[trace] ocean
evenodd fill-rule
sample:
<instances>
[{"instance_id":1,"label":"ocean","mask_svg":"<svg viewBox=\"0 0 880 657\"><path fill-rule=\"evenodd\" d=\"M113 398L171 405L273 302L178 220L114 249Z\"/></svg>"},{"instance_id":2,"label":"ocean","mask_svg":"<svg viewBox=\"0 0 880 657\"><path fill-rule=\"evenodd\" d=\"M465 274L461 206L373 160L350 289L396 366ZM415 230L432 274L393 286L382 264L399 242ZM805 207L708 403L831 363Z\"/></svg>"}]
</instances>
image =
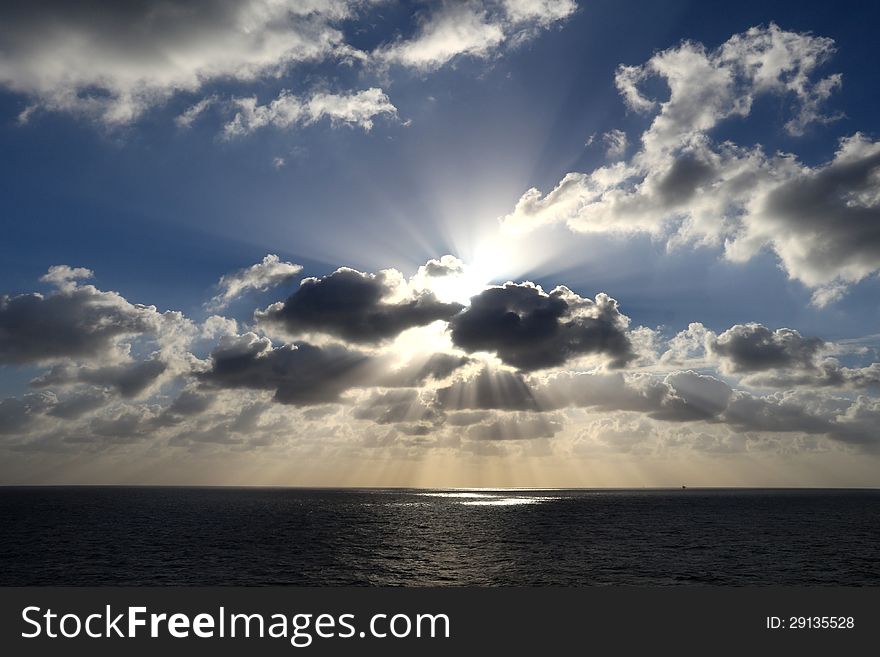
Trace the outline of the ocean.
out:
<instances>
[{"instance_id":1,"label":"ocean","mask_svg":"<svg viewBox=\"0 0 880 657\"><path fill-rule=\"evenodd\" d=\"M221 585L386 586L819 585L880 586L880 491L853 490L705 489L667 490L460 490L115 487L0 487L0 585Z\"/></svg>"}]
</instances>

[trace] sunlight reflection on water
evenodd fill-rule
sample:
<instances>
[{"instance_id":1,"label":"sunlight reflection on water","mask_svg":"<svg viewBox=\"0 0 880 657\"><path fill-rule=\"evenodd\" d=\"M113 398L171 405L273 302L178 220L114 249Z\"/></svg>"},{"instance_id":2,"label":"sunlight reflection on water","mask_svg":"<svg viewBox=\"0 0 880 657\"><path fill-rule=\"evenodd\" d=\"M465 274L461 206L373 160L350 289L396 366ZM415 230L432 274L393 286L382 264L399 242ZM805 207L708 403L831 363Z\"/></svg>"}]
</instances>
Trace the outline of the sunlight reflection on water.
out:
<instances>
[{"instance_id":1,"label":"sunlight reflection on water","mask_svg":"<svg viewBox=\"0 0 880 657\"><path fill-rule=\"evenodd\" d=\"M452 498L459 501L460 505L471 506L512 506L519 505L536 504L559 499L558 497L542 496L512 496L501 494L469 492L431 492L429 493L419 493L418 496L448 498Z\"/></svg>"}]
</instances>

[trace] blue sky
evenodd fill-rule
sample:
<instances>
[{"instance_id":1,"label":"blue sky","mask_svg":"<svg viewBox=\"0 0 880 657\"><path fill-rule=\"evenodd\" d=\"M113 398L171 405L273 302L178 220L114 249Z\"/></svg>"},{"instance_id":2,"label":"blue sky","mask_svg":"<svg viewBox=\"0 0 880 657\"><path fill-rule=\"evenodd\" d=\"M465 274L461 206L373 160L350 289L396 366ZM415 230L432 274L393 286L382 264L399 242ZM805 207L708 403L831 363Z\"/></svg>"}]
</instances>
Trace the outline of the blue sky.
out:
<instances>
[{"instance_id":1,"label":"blue sky","mask_svg":"<svg viewBox=\"0 0 880 657\"><path fill-rule=\"evenodd\" d=\"M697 43L710 53L749 28L775 26L806 44L813 37L834 40L820 62L803 70L810 84L803 99L790 90L764 92L756 81L733 92L755 95L747 112L716 117L699 138L711 141L699 157L718 156L725 142L764 153L759 178L799 176L812 181L840 148L840 140L860 133L868 150L877 136L876 7L862 3L782 2L560 2L393 3L315 2L315 12L281 13L259 27L269 34L339 34L335 48L311 57L264 51L231 29L224 2L188 3L199 9L170 38L147 35L129 44L109 36L115 20L148 24L148 11L136 2L129 18L99 9L10 8L0 43L0 125L3 226L0 269L5 295L71 294L64 284L116 291L125 302L180 312L196 334L215 311L205 305L233 277L271 253L302 270L235 295L219 314L237 322L235 337L252 332L274 344L327 344L330 328L293 333L288 315L284 330L261 329L253 314L295 293L300 277L326 277L342 266L373 273L392 268L411 278L427 261L449 254L482 271L484 285L531 281L549 291L562 284L588 300L603 291L618 301L629 331L642 327L648 332L627 339L655 355L631 360L623 376L670 377L668 341L695 322L717 337L749 322L824 340L823 350L798 361L778 333L769 340L793 360L781 364L790 376L772 386L756 385L757 373L718 346L677 365L758 396L801 394L812 418L863 396L873 404L876 384L834 388L834 401L815 401L831 384L815 382L822 358L834 358L839 367L867 368L876 360L880 261L869 245L871 226L863 226L858 274L840 260L820 274L800 252L824 253L822 228L785 247L778 233L740 259L725 256L725 244L761 231L772 217L676 242L674 224L693 209L685 204L668 217L634 217L641 229L622 225L598 231L589 206L574 219L548 201L545 221L529 210L525 231L510 232L521 197L533 187L545 198L570 173L589 175L618 163L647 180L669 162L648 152L639 166L640 138L649 133L670 91L662 75L646 75L638 89L656 102L647 112L628 104L614 78L619 66L645 66L658 53ZM210 425L171 431L155 419L181 390L238 390L207 378L220 365L210 356L223 332L171 347L148 331L122 334L111 355L9 357L0 370L0 391L18 401L34 391L26 382L54 366L79 371L121 366L161 351L166 374L122 401L111 381L80 376L47 389L59 404L69 396L106 392L107 404L75 419L92 429L51 425L34 409L6 435L17 446L93 429L130 413L149 414L154 427L137 434L160 450ZM373 88L394 111L369 110L368 120L341 114L302 115L289 125L245 125L242 134L228 135L241 99L255 97L258 107L289 95L307 104L323 93L336 103ZM415 427L378 422L368 430L396 431L389 458L470 457L433 423L436 445L396 444ZM550 445L561 435L579 444L585 419L558 416L533 444ZM489 353L495 360L478 363L515 376L540 377L558 374L557 370L524 371L495 352L461 350L452 328L451 354ZM452 28L441 57L425 61L425 35L446 16ZM366 401L347 398L326 411L357 436L367 431L345 418ZM526 440L490 441L495 458L527 458ZM494 414L475 426L531 426L532 418L484 408ZM272 385L244 387L273 413L306 411L270 402ZM462 27L474 17L499 43L467 42ZM54 265L88 268L94 275L38 281ZM59 473L85 453L65 448L46 458ZM816 98L816 115L795 135L784 127ZM559 372L609 372L607 362L566 362ZM725 432L753 432L755 444L768 442L768 430L722 421ZM206 456L197 456L174 480L201 480ZM869 221L876 221L876 181L860 197ZM97 34L81 53L58 34ZM657 413L622 419L623 407L605 410L618 422L655 422ZM607 152L612 130L626 136L627 146L618 156ZM810 429L804 437L839 445L833 430ZM813 465L796 465L787 480L813 480ZM206 98L207 108L184 127L178 117ZM32 465L26 480L59 479L40 464ZM182 72L167 63L184 49L183 62L207 62ZM780 153L795 154L802 173L788 173ZM205 34L204 53L176 44ZM843 77L825 96L817 82L839 73ZM161 465L129 479L163 480ZM662 482L666 469L643 465L650 481ZM582 481L568 471L539 481ZM333 484L344 480L342 465L327 475ZM848 447L833 459L863 458ZM351 394L385 394L379 384ZM270 480L298 483L295 471ZM229 37L228 62L216 47ZM452 483L482 483L476 473ZM592 346L575 357L606 353ZM171 357L201 362L171 365ZM816 303L823 289L834 299Z\"/></svg>"}]
</instances>

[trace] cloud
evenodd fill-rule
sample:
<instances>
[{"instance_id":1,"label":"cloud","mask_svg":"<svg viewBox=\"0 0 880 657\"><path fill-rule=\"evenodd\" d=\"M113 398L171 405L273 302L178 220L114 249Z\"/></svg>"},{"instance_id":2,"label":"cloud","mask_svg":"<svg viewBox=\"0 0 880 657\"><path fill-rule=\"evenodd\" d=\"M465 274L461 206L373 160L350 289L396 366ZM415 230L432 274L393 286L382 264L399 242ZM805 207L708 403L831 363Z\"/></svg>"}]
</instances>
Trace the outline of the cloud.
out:
<instances>
[{"instance_id":1,"label":"cloud","mask_svg":"<svg viewBox=\"0 0 880 657\"><path fill-rule=\"evenodd\" d=\"M516 413L508 417L502 417L488 423L471 425L465 435L472 440L485 440L489 441L512 440L532 440L538 438L551 438L562 429L562 424L557 420L539 415L533 415Z\"/></svg>"},{"instance_id":2,"label":"cloud","mask_svg":"<svg viewBox=\"0 0 880 657\"><path fill-rule=\"evenodd\" d=\"M178 128L185 129L189 129L197 119L203 115L206 111L217 103L219 99L217 95L212 95L201 99L189 107L181 114L174 119L174 121Z\"/></svg>"},{"instance_id":3,"label":"cloud","mask_svg":"<svg viewBox=\"0 0 880 657\"><path fill-rule=\"evenodd\" d=\"M461 57L487 58L496 54L504 44L514 45L531 36L539 29L544 29L571 16L577 7L573 0L504 0L500 2L442 2L433 12L423 15L416 34L411 39L402 39L378 48L371 54L374 60L385 65L397 65L426 72L438 69Z\"/></svg>"},{"instance_id":4,"label":"cloud","mask_svg":"<svg viewBox=\"0 0 880 657\"><path fill-rule=\"evenodd\" d=\"M22 399L10 398L0 400L0 434L20 434L27 430L37 417L44 411L54 405L56 398L52 393L28 393Z\"/></svg>"},{"instance_id":5,"label":"cloud","mask_svg":"<svg viewBox=\"0 0 880 657\"><path fill-rule=\"evenodd\" d=\"M709 330L699 323L691 323L687 330L681 332L668 341L666 350L657 361L661 366L685 366L716 369L729 376L738 377L740 383L747 386L778 389L804 387L854 389L863 389L880 386L880 363L870 363L857 367L845 367L833 356L841 347L815 337L805 337L797 330L785 328L772 330L758 323L736 325L719 334Z\"/></svg>"},{"instance_id":6,"label":"cloud","mask_svg":"<svg viewBox=\"0 0 880 657\"><path fill-rule=\"evenodd\" d=\"M396 336L406 329L427 325L438 320L447 320L461 310L461 304L440 302L431 291L408 294L403 298L393 300L404 285L398 273L392 270L386 270L377 274L368 274L347 268L341 268L323 278L305 278L298 290L282 303L277 303L255 315L260 322L280 327L293 336L313 332L328 334L355 343L378 343Z\"/></svg>"},{"instance_id":7,"label":"cloud","mask_svg":"<svg viewBox=\"0 0 880 657\"><path fill-rule=\"evenodd\" d=\"M265 291L270 288L289 283L302 271L302 265L281 261L277 255L267 254L261 262L225 275L221 277L217 285L220 292L206 304L207 309L214 311L221 310L246 292L252 290Z\"/></svg>"},{"instance_id":8,"label":"cloud","mask_svg":"<svg viewBox=\"0 0 880 657\"><path fill-rule=\"evenodd\" d=\"M487 58L514 47L569 17L577 9L574 0L478 0L439 3L422 12L410 12L417 22L412 37L386 41L367 54L346 42L346 34L383 23L383 3L363 0L167 0L158 5L143 0L121 3L108 0L48 0L37 3L21 3L6 11L0 29L0 86L25 97L28 104L18 117L25 124L39 111L62 112L90 119L110 128L131 124L146 112L181 94L196 96L191 105L174 119L179 128L187 129L212 106L235 107L238 113L225 127L226 138L244 135L264 126L291 127L329 118L333 123L370 129L375 115L396 115L396 109L380 88L333 93L319 92L302 97L285 92L265 106L252 97L222 98L209 90L216 84L255 85L288 77L308 65L362 66L367 73L393 65L429 72L465 56ZM315 78L311 69L299 75L304 79Z\"/></svg>"},{"instance_id":9,"label":"cloud","mask_svg":"<svg viewBox=\"0 0 880 657\"><path fill-rule=\"evenodd\" d=\"M614 300L602 294L588 300L561 286L548 293L530 282L486 287L465 306L438 301L430 288L441 280L465 275L468 267L453 257L428 261L410 280L391 268L372 275L344 268L322 278L306 278L289 299L258 313L254 332L239 334L237 322L214 314L198 326L177 312L162 313L80 282L93 274L87 268L53 267L42 281L55 287L50 293L1 297L0 348L4 364L40 367L30 386L42 389L0 401L0 431L9 450L73 452L136 445L191 449L252 449L303 441L313 446L340 439L334 449L372 424L387 426L392 438L372 441L375 447L410 451L487 443L555 437L541 445L567 443L573 430L608 419L649 428L652 446L670 435L691 436L707 450L723 451L751 441L806 440L822 445L826 439L862 450L875 447L880 363L870 363L871 349L830 343L789 328L771 329L756 323L742 323L717 333L696 322L666 341L659 330L631 329ZM221 279L221 299L290 280L300 274L298 266L270 257ZM270 326L296 337L282 345L258 332ZM624 431L619 438L635 450L648 449ZM392 342L401 331L438 323ZM834 356L861 364L844 367Z\"/></svg>"},{"instance_id":10,"label":"cloud","mask_svg":"<svg viewBox=\"0 0 880 657\"><path fill-rule=\"evenodd\" d=\"M403 366L390 370L376 378L375 385L382 387L415 387L423 385L428 380L441 380L447 378L459 369L473 362L469 357L443 353L434 353L426 358L416 357Z\"/></svg>"},{"instance_id":11,"label":"cloud","mask_svg":"<svg viewBox=\"0 0 880 657\"><path fill-rule=\"evenodd\" d=\"M609 159L614 160L622 158L626 152L628 144L626 133L618 129L614 129L603 134L603 142L606 148L606 155Z\"/></svg>"},{"instance_id":12,"label":"cloud","mask_svg":"<svg viewBox=\"0 0 880 657\"><path fill-rule=\"evenodd\" d=\"M743 218L743 229L740 234L731 237L726 249L730 259L740 261L753 256L765 246L772 246L789 275L818 290L812 301L820 307L841 297L847 283L855 283L880 270L880 144L858 133L842 140L834 157L829 163L817 167L797 166L785 180L750 199L749 212Z\"/></svg>"},{"instance_id":13,"label":"cloud","mask_svg":"<svg viewBox=\"0 0 880 657\"><path fill-rule=\"evenodd\" d=\"M408 424L438 421L439 417L438 412L425 403L418 391L410 389L403 389L371 394L370 398L358 405L353 411L353 415L356 419L369 420L379 424Z\"/></svg>"},{"instance_id":14,"label":"cloud","mask_svg":"<svg viewBox=\"0 0 880 657\"><path fill-rule=\"evenodd\" d=\"M6 11L0 30L0 84L30 97L38 108L87 115L111 126L127 123L177 92L198 92L204 85L217 80L251 81L264 77L278 77L297 63L344 55L349 49L337 24L352 15L359 2L339 0L280 1L272 0L205 0L195 3L182 0L168 0L158 5L146 1L122 2L75 0L50 0L38 3L20 3Z\"/></svg>"},{"instance_id":15,"label":"cloud","mask_svg":"<svg viewBox=\"0 0 880 657\"><path fill-rule=\"evenodd\" d=\"M419 272L423 274L425 278L441 278L462 275L465 271L465 265L461 260L451 255L446 254L439 259L431 259L424 265L419 268Z\"/></svg>"},{"instance_id":16,"label":"cloud","mask_svg":"<svg viewBox=\"0 0 880 657\"><path fill-rule=\"evenodd\" d=\"M661 378L645 374L563 372L527 381L515 374L485 370L476 377L461 381L437 391L436 402L446 412L459 410L548 412L574 408L592 409L599 412L637 413L653 420L671 423L706 423L745 432L795 433L823 435L847 443L872 445L872 435L863 419L847 424L846 418L858 411L850 410L854 402L820 395L811 397L789 392L758 396L742 390L735 390L716 377L691 371L678 371ZM465 417L457 425L485 422L485 417ZM874 409L866 414L873 418Z\"/></svg>"},{"instance_id":17,"label":"cloud","mask_svg":"<svg viewBox=\"0 0 880 657\"><path fill-rule=\"evenodd\" d=\"M759 324L751 323L743 325L736 325L725 331L716 337L709 337L709 350L720 357L726 372L733 373L752 372L780 368L813 369L816 358L824 346L824 342L817 338L805 338L796 330L783 328L773 331Z\"/></svg>"},{"instance_id":18,"label":"cloud","mask_svg":"<svg viewBox=\"0 0 880 657\"><path fill-rule=\"evenodd\" d=\"M165 319L154 307L130 303L117 293L101 291L91 285L76 285L76 279L91 276L91 271L60 266L51 268L41 280L58 285L58 289L47 296L37 293L0 297L0 364L18 364L43 363L65 358L118 360L125 357L126 349L119 346L119 340L150 333L156 334Z\"/></svg>"},{"instance_id":19,"label":"cloud","mask_svg":"<svg viewBox=\"0 0 880 657\"><path fill-rule=\"evenodd\" d=\"M464 409L479 410L543 410L534 393L521 374L487 368L483 368L476 376L454 382L448 386L437 390L436 401L440 408L451 411Z\"/></svg>"},{"instance_id":20,"label":"cloud","mask_svg":"<svg viewBox=\"0 0 880 657\"><path fill-rule=\"evenodd\" d=\"M872 363L863 367L844 367L834 358L826 358L808 368L774 370L753 374L743 379L743 383L754 386L771 388L820 387L844 388L851 389L880 388L880 363Z\"/></svg>"},{"instance_id":21,"label":"cloud","mask_svg":"<svg viewBox=\"0 0 880 657\"><path fill-rule=\"evenodd\" d=\"M840 75L817 77L816 71L834 52L833 40L784 30L773 24L739 33L714 50L690 41L660 52L643 65L618 67L616 84L629 109L654 116L649 127L641 134L641 148L626 160L598 168L588 173L570 172L546 195L534 187L522 195L512 212L501 219L509 230L530 230L543 225L561 223L578 233L613 234L644 233L665 241L670 248L691 244L721 247L727 259L741 263L770 248L788 275L814 290L813 303L821 307L841 297L848 286L880 271L880 241L876 227L880 221L880 144L858 133L841 140L837 151L825 163L813 166L802 163L791 153L766 154L761 144L750 147L713 139L712 132L727 119L749 117L756 99L769 93L791 100L791 114L784 127L795 136L810 125L835 119L821 112L822 105L840 84ZM645 94L646 80L661 79L669 89L668 99L658 100Z\"/></svg>"},{"instance_id":22,"label":"cloud","mask_svg":"<svg viewBox=\"0 0 880 657\"><path fill-rule=\"evenodd\" d=\"M75 268L67 265L56 265L50 267L47 273L38 279L42 282L48 283L63 291L70 291L77 287L77 281L94 277L94 272L86 268L79 267Z\"/></svg>"},{"instance_id":23,"label":"cloud","mask_svg":"<svg viewBox=\"0 0 880 657\"><path fill-rule=\"evenodd\" d=\"M604 294L597 295L595 300L580 297L562 285L546 294L538 285L508 283L502 286L489 288L472 298L470 305L461 313L450 320L451 336L455 345L471 353L483 351L496 354L504 363L527 371L559 366L575 357L587 354L605 355L612 367L619 367L634 358L627 332L629 319L620 313L616 301Z\"/></svg>"},{"instance_id":24,"label":"cloud","mask_svg":"<svg viewBox=\"0 0 880 657\"><path fill-rule=\"evenodd\" d=\"M316 93L307 98L296 96L287 91L282 91L278 97L265 105L259 105L256 97L233 99L232 103L237 109L235 117L223 127L223 137L230 139L250 134L259 129L268 126L283 129L299 125L309 125L326 118L334 125L356 126L368 132L373 128L373 119L378 115L396 116L398 110L380 88L370 88L362 91L340 94Z\"/></svg>"},{"instance_id":25,"label":"cloud","mask_svg":"<svg viewBox=\"0 0 880 657\"><path fill-rule=\"evenodd\" d=\"M194 390L183 390L173 401L167 409L168 413L178 416L191 416L198 415L206 411L214 403L214 398Z\"/></svg>"},{"instance_id":26,"label":"cloud","mask_svg":"<svg viewBox=\"0 0 880 657\"><path fill-rule=\"evenodd\" d=\"M54 387L82 383L114 390L124 398L136 397L148 390L168 368L167 364L157 357L153 357L146 360L98 367L75 367L68 365L58 365L29 383L34 387Z\"/></svg>"},{"instance_id":27,"label":"cloud","mask_svg":"<svg viewBox=\"0 0 880 657\"><path fill-rule=\"evenodd\" d=\"M48 415L66 420L75 420L105 406L110 402L111 396L106 391L93 389L83 392L77 393L55 402L47 412Z\"/></svg>"},{"instance_id":28,"label":"cloud","mask_svg":"<svg viewBox=\"0 0 880 657\"><path fill-rule=\"evenodd\" d=\"M198 378L207 385L219 388L239 388L274 391L274 399L282 404L309 405L339 401L341 395L349 389L365 383L368 378L369 356L340 346L320 347L302 343L274 347L268 338L260 337L252 332L239 336L224 336L211 354L209 369L198 374Z\"/></svg>"}]
</instances>

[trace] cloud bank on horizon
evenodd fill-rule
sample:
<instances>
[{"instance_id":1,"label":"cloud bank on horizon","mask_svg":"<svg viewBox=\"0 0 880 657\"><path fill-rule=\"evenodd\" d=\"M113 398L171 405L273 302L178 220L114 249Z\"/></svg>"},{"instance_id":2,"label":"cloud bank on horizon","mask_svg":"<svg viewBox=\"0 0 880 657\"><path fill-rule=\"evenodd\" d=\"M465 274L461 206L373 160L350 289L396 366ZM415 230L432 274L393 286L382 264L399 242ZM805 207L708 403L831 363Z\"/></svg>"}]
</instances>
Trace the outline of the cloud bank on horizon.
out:
<instances>
[{"instance_id":1,"label":"cloud bank on horizon","mask_svg":"<svg viewBox=\"0 0 880 657\"><path fill-rule=\"evenodd\" d=\"M748 135L750 122L766 124L766 101L773 100L776 129L796 151L813 131L844 123L844 113L833 103L845 80L833 67L837 43L829 37L785 28L781 22L756 25L713 45L691 40L663 44L642 62L623 61L606 73L621 114L642 121L642 129L600 128L587 141L605 157L541 190L525 184L484 240L500 245L496 263L470 262L442 251L413 269L391 260L369 270L339 257L330 272L276 252L214 273L214 288L183 310L171 310L163 298L132 300L95 282L101 263L56 260L30 291L0 290L0 374L11 393L0 399L0 449L7 457L0 480L63 481L70 463L90 479L89 463L125 464L123 479L147 478L178 457L189 463L244 459L261 452L320 472L334 462L383 461L408 472L427 459L453 471L462 458L553 463L666 459L715 464L770 459L781 472L787 459L816 457L819 469L848 457L875 464L880 452L880 356L871 335L829 340L790 323L767 325L740 306L741 317L720 327L701 316L701 300L695 297L683 325L658 327L639 320L627 297L560 276L550 285L534 275L503 276L506 240L532 240L536 251L563 228L569 240L648 238L672 256L700 251L745 268L768 256L811 296L809 313L834 313L844 297L880 274L880 145L868 126L847 129L825 153L773 150ZM486 69L563 29L580 13L574 0L472 0L421 4L407 12L391 0L72 2L53 1L3 8L0 23L0 85L23 105L16 129L37 129L47 116L62 116L101 139L163 116L178 135L203 122L216 127L211 148L222 149L283 132L311 130L392 138L409 126L408 98L395 83L404 75L428 81L458 74L465 63ZM374 28L389 16L397 17L392 31ZM287 166L287 154L270 159L277 171ZM324 193L340 194L332 174ZM371 482L400 481L381 471Z\"/></svg>"},{"instance_id":2,"label":"cloud bank on horizon","mask_svg":"<svg viewBox=\"0 0 880 657\"><path fill-rule=\"evenodd\" d=\"M475 451L559 436L574 429L584 441L584 418L611 417L618 423L653 427L644 437L681 427L700 433L691 450L748 449L748 445L789 444L791 437L809 437L817 445L872 454L880 449L875 428L880 418L880 366L873 351L855 350L863 365L843 366L838 358L854 351L793 330L743 322L717 334L696 322L672 337L649 327L633 326L617 301L602 293L586 298L561 285L548 293L531 281L484 286L466 304L441 301L434 290L464 277L465 264L450 256L431 261L410 278L393 269L371 274L343 267L328 275L293 281L302 268L270 254L260 263L220 277L212 307L253 291L288 289L287 297L263 309L256 307L246 322L212 314L200 322L175 311L163 312L84 282L94 275L88 269L54 265L42 279L50 291L0 296L0 365L34 367L38 373L28 384L30 392L0 401L0 426L5 450L16 452L98 452L151 443L175 449L209 445L255 450L330 426L337 432L365 436L352 450L395 447L418 451L454 449ZM377 443L375 429L385 431Z\"/></svg>"}]
</instances>

